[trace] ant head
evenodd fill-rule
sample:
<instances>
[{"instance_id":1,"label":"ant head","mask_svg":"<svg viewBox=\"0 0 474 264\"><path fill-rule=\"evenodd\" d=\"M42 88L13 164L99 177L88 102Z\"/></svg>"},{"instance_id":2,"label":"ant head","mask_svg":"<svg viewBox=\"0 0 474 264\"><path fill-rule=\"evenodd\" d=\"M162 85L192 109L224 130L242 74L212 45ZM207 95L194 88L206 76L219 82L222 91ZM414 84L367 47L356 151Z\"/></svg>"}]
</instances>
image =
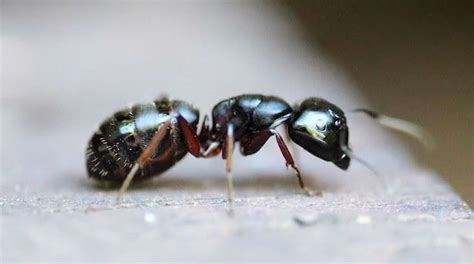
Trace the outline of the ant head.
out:
<instances>
[{"instance_id":1,"label":"ant head","mask_svg":"<svg viewBox=\"0 0 474 264\"><path fill-rule=\"evenodd\" d=\"M294 142L312 154L324 160L332 162L341 169L347 169L351 159L345 155L341 145L347 146L349 133L344 112L338 107L323 99L317 98L309 98L302 102L300 106L295 108L294 115L288 128L289 135Z\"/></svg>"},{"instance_id":2,"label":"ant head","mask_svg":"<svg viewBox=\"0 0 474 264\"><path fill-rule=\"evenodd\" d=\"M225 140L228 126L232 124L234 131L234 138L236 139L240 138L246 129L246 125L249 121L249 116L239 105L235 103L235 99L228 99L218 103L213 109L212 113L213 125L211 131L211 137L212 141L222 142Z\"/></svg>"}]
</instances>

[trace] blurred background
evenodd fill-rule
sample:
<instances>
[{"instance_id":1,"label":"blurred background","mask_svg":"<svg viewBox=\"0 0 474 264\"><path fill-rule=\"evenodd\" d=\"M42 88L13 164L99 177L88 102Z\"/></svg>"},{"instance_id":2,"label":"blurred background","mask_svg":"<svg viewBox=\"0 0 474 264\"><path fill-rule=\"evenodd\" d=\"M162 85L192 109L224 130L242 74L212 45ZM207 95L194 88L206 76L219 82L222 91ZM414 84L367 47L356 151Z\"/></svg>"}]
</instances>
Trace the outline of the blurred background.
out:
<instances>
[{"instance_id":1,"label":"blurred background","mask_svg":"<svg viewBox=\"0 0 474 264\"><path fill-rule=\"evenodd\" d=\"M410 148L417 153L418 158L427 162L441 174L473 207L474 203L474 137L472 133L474 122L474 1L340 1L283 1L282 6L291 10L295 17L303 26L308 35L308 42L319 47L341 66L374 107L379 111L419 123L431 132L437 140L437 149L432 153L426 153L420 148Z\"/></svg>"}]
</instances>

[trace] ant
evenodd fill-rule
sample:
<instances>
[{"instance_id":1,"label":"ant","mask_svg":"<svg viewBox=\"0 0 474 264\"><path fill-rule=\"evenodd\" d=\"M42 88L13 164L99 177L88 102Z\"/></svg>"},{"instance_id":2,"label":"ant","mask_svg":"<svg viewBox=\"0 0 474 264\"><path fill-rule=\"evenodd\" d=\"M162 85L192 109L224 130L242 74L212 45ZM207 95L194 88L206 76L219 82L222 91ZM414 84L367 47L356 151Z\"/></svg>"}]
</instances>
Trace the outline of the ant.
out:
<instances>
[{"instance_id":1,"label":"ant","mask_svg":"<svg viewBox=\"0 0 474 264\"><path fill-rule=\"evenodd\" d=\"M207 114L202 123L199 134L196 132L199 121L199 110L184 101L161 98L152 102L139 104L117 112L105 120L89 141L86 153L88 176L102 182L122 182L118 197L119 201L132 181L137 182L145 180L164 172L189 153L198 158L212 157L221 154L225 162L228 186L228 201L232 208L233 195L232 178L232 160L235 142L240 142L240 152L244 155L251 155L259 151L269 138L274 136L287 165L294 169L300 188L308 195L317 194L306 187L300 172L284 139L276 129L285 124L290 139L310 153L319 158L333 163L342 170L347 170L352 159L360 161L374 172L369 165L355 155L348 145L349 137L349 130L344 112L337 106L321 98L308 98L294 108L281 98L256 94L245 94L224 100L215 105L212 111L212 124L209 125ZM358 109L351 111L364 113L386 126L411 134L427 144L429 138L420 127L406 121L385 116L366 109Z\"/></svg>"}]
</instances>

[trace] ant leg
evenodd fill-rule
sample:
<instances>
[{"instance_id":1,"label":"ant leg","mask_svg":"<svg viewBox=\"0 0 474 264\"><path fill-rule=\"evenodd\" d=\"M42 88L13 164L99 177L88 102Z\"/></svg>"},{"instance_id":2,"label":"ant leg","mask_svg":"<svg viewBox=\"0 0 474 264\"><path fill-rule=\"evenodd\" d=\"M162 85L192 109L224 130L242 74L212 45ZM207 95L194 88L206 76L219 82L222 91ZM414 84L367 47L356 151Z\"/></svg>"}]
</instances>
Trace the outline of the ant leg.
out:
<instances>
[{"instance_id":1,"label":"ant leg","mask_svg":"<svg viewBox=\"0 0 474 264\"><path fill-rule=\"evenodd\" d=\"M147 147L144 149L130 171L122 184L117 197L117 201L121 200L124 193L125 193L137 172L145 163L152 155L163 139L166 135L170 126L172 125L172 120L168 120L160 126L160 127L155 133Z\"/></svg>"},{"instance_id":2,"label":"ant leg","mask_svg":"<svg viewBox=\"0 0 474 264\"><path fill-rule=\"evenodd\" d=\"M211 133L209 125L209 118L206 114L201 125L199 132L198 138L203 149L201 150L200 157L206 158L218 155L220 153L221 153L222 144L218 142L212 142L211 137Z\"/></svg>"},{"instance_id":3,"label":"ant leg","mask_svg":"<svg viewBox=\"0 0 474 264\"><path fill-rule=\"evenodd\" d=\"M292 141L288 131L289 127L289 124L285 122L284 135L285 142L287 142L287 144L292 153L293 157L295 160L299 160L299 153L295 150L297 150L296 144Z\"/></svg>"},{"instance_id":4,"label":"ant leg","mask_svg":"<svg viewBox=\"0 0 474 264\"><path fill-rule=\"evenodd\" d=\"M279 133L275 130L271 129L271 133L275 135L278 145L282 154L286 161L286 165L288 166L288 165L292 167L295 172L298 179L299 184L300 188L304 190L304 191L308 196L321 195L321 192L315 192L307 188L304 183L301 174L299 170L296 166L293 158L285 142Z\"/></svg>"},{"instance_id":5,"label":"ant leg","mask_svg":"<svg viewBox=\"0 0 474 264\"><path fill-rule=\"evenodd\" d=\"M320 196L320 192L316 193L306 188L303 181L299 170L296 166L293 158L286 144L282 138L279 133L272 129L266 129L256 132L252 133L242 137L240 140L241 149L240 150L243 155L250 155L255 153L259 151L264 144L266 143L270 136L275 135L276 137L279 148L286 161L286 166L290 165L296 173L300 187L305 191L305 193L311 196L316 194Z\"/></svg>"},{"instance_id":6,"label":"ant leg","mask_svg":"<svg viewBox=\"0 0 474 264\"><path fill-rule=\"evenodd\" d=\"M227 134L225 142L223 155L225 155L224 157L226 161L226 170L228 189L229 216L233 216L234 212L233 205L233 186L232 175L233 155L234 143L233 126L229 123L227 130Z\"/></svg>"},{"instance_id":7,"label":"ant leg","mask_svg":"<svg viewBox=\"0 0 474 264\"><path fill-rule=\"evenodd\" d=\"M349 112L363 113L375 120L380 124L385 127L402 132L415 138L424 145L425 149L431 150L434 148L435 142L433 136L420 126L411 122L404 120L384 115L368 109L358 108L360 109L355 109Z\"/></svg>"},{"instance_id":8,"label":"ant leg","mask_svg":"<svg viewBox=\"0 0 474 264\"><path fill-rule=\"evenodd\" d=\"M200 156L201 157L207 158L210 157L217 155L221 152L221 147L222 147L220 143L218 142L214 142L210 143L206 150L203 151Z\"/></svg>"},{"instance_id":9,"label":"ant leg","mask_svg":"<svg viewBox=\"0 0 474 264\"><path fill-rule=\"evenodd\" d=\"M204 117L204 118L199 131L199 138L201 141L201 143L203 143L207 142L210 138L210 137L209 118L207 114Z\"/></svg>"},{"instance_id":10,"label":"ant leg","mask_svg":"<svg viewBox=\"0 0 474 264\"><path fill-rule=\"evenodd\" d=\"M180 115L178 115L177 118L178 124L183 134L185 142L187 146L188 150L193 156L198 157L200 156L200 144L199 139L193 127Z\"/></svg>"}]
</instances>

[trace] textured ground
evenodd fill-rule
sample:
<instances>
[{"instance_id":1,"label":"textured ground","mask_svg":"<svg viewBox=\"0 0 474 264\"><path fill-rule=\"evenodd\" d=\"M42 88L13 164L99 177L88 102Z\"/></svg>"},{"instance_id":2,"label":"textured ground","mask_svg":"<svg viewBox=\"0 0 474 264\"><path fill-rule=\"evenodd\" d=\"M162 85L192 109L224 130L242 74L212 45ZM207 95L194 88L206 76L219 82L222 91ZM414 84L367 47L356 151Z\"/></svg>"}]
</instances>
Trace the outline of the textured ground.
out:
<instances>
[{"instance_id":1,"label":"textured ground","mask_svg":"<svg viewBox=\"0 0 474 264\"><path fill-rule=\"evenodd\" d=\"M271 141L255 156L235 158L235 218L228 217L227 212L224 166L220 159L198 160L189 156L154 181L131 189L121 204L115 204L116 191L100 189L88 181L84 166L84 151L88 139L103 118L130 102L148 100L162 93L193 102L206 114L218 100L241 93L254 92L279 95L292 103L309 96L321 96L347 109L367 105L342 72L316 51L309 51L297 29L283 16L269 6L251 4L213 5L129 4L40 4L9 2L3 10L3 70L1 112L0 252L2 261L210 260L347 261L473 261L474 224L471 209L432 171L419 164L393 135L362 116L349 116L351 143L355 151L386 177L394 193L390 195L383 191L382 181L355 161L347 173L292 146L308 185L323 192L323 197L307 197L301 194L291 171L286 171L275 142Z\"/></svg>"},{"instance_id":2,"label":"textured ground","mask_svg":"<svg viewBox=\"0 0 474 264\"><path fill-rule=\"evenodd\" d=\"M236 180L237 200L235 204L235 218L229 218L226 212L225 193L225 180L216 178L205 180L188 177L164 178L157 181L152 186L135 189L128 193L123 203L115 204L115 192L98 190L77 180L58 193L41 193L20 185L6 186L17 189L2 195L2 256L4 260L55 260L59 261L114 260L236 260L318 261L322 260L397 261L472 261L473 237L472 212L463 201L443 184L436 181L432 175L417 172L415 181L393 196L361 192L325 191L322 197L307 197L299 193L293 178L262 176Z\"/></svg>"}]
</instances>

